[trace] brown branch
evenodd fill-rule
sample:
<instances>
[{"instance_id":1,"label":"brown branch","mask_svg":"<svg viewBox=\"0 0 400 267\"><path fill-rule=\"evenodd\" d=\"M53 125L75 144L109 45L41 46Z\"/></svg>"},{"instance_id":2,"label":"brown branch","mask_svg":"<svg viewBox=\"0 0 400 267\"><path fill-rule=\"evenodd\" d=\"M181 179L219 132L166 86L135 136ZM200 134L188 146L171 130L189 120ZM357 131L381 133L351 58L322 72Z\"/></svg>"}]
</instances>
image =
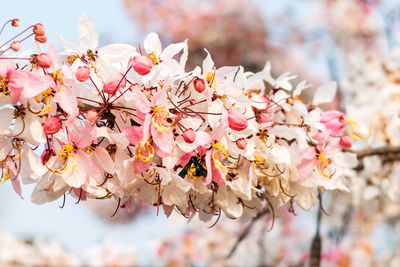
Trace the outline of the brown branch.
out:
<instances>
[{"instance_id":1,"label":"brown branch","mask_svg":"<svg viewBox=\"0 0 400 267\"><path fill-rule=\"evenodd\" d=\"M400 146L394 147L388 146L386 147L374 148L370 148L363 150L357 151L347 150L345 151L351 152L356 154L358 159L361 159L365 157L377 155L382 156L380 155L395 154L400 154Z\"/></svg>"}]
</instances>

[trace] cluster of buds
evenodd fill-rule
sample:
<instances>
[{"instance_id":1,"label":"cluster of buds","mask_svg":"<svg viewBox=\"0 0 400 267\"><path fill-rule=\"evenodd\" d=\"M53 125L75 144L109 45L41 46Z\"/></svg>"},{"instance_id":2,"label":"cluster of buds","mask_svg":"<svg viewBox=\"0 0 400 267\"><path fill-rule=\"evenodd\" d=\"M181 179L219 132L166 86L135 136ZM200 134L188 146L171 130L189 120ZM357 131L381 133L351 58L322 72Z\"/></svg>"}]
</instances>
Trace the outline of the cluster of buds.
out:
<instances>
[{"instance_id":1,"label":"cluster of buds","mask_svg":"<svg viewBox=\"0 0 400 267\"><path fill-rule=\"evenodd\" d=\"M344 174L357 164L354 154L343 151L351 145L349 137L358 138L360 134L354 130L354 122L338 111L324 112L318 105L332 101L336 92L336 84L332 82L318 88L312 102L308 104L301 99L301 92L309 87L305 81L293 86L290 81L297 77L286 73L276 78L271 75L271 67L268 62L262 71L255 73L244 71L242 66L216 68L208 51L202 65L189 71L185 68L188 52L187 41L173 44L163 49L157 34L151 32L143 42L144 51L126 44L112 44L98 49L98 34L94 23L87 15L81 15L79 28L80 44L71 46L69 42L65 42L65 50L60 56L51 45L43 48L27 60L8 53L0 57L0 100L2 107L2 121L0 128L2 182L10 180L16 192L21 195L21 183L36 183L31 199L34 203L41 204L58 199L69 194L79 200L114 198L119 202L117 208L128 208L136 201L141 200L163 209L167 217L174 210L187 217L197 214L206 222L223 211L230 218L249 218L268 208L273 215L275 209L285 205L291 211L293 202L305 209L311 209L317 202L317 194L326 190L347 190ZM45 35L42 25L36 23L34 35L37 42Z\"/></svg>"}]
</instances>

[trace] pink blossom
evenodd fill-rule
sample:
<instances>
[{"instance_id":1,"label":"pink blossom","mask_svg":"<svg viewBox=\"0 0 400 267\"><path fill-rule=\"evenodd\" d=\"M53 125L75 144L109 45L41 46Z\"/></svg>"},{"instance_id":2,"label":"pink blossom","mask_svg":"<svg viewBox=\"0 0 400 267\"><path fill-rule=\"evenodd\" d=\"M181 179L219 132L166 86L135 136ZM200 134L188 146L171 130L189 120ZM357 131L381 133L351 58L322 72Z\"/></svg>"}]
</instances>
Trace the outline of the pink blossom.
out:
<instances>
[{"instance_id":1,"label":"pink blossom","mask_svg":"<svg viewBox=\"0 0 400 267\"><path fill-rule=\"evenodd\" d=\"M19 41L15 41L13 42L12 42L10 46L12 50L17 51L19 51L21 46L21 43Z\"/></svg>"},{"instance_id":2,"label":"pink blossom","mask_svg":"<svg viewBox=\"0 0 400 267\"><path fill-rule=\"evenodd\" d=\"M43 130L45 134L54 134L58 132L62 127L62 123L59 117L52 117L48 118L44 125Z\"/></svg>"},{"instance_id":3,"label":"pink blossom","mask_svg":"<svg viewBox=\"0 0 400 267\"><path fill-rule=\"evenodd\" d=\"M266 113L262 112L264 113L260 113L257 117L257 121L262 124L263 123L272 123L274 122L272 118Z\"/></svg>"},{"instance_id":4,"label":"pink blossom","mask_svg":"<svg viewBox=\"0 0 400 267\"><path fill-rule=\"evenodd\" d=\"M237 110L233 109L229 109L228 112L228 119L229 127L234 130L239 131L241 131L247 128L248 124L248 122L246 118L242 113Z\"/></svg>"},{"instance_id":5,"label":"pink blossom","mask_svg":"<svg viewBox=\"0 0 400 267\"><path fill-rule=\"evenodd\" d=\"M205 89L206 88L204 79L202 79L196 78L193 82L194 88L198 93L202 93Z\"/></svg>"},{"instance_id":6,"label":"pink blossom","mask_svg":"<svg viewBox=\"0 0 400 267\"><path fill-rule=\"evenodd\" d=\"M196 137L196 133L192 128L188 128L190 129L186 129L183 133L182 136L185 141L185 142L189 143L193 143L195 141Z\"/></svg>"},{"instance_id":7,"label":"pink blossom","mask_svg":"<svg viewBox=\"0 0 400 267\"><path fill-rule=\"evenodd\" d=\"M77 70L75 76L78 81L83 82L84 82L89 79L90 73L90 69L88 67L84 66L80 66Z\"/></svg>"},{"instance_id":8,"label":"pink blossom","mask_svg":"<svg viewBox=\"0 0 400 267\"><path fill-rule=\"evenodd\" d=\"M337 136L343 133L344 130L346 125L344 119L345 118L343 113L339 111L335 110L331 110L331 111L322 112L320 120L325 126L327 130L331 136Z\"/></svg>"},{"instance_id":9,"label":"pink blossom","mask_svg":"<svg viewBox=\"0 0 400 267\"><path fill-rule=\"evenodd\" d=\"M45 43L47 40L47 36L45 35L35 35L35 40L40 43Z\"/></svg>"},{"instance_id":10,"label":"pink blossom","mask_svg":"<svg viewBox=\"0 0 400 267\"><path fill-rule=\"evenodd\" d=\"M246 148L247 144L246 140L243 138L239 138L241 139L236 140L236 142L235 142L238 148L242 150Z\"/></svg>"},{"instance_id":11,"label":"pink blossom","mask_svg":"<svg viewBox=\"0 0 400 267\"><path fill-rule=\"evenodd\" d=\"M125 77L122 74L118 73L120 74L115 75L106 81L103 86L103 90L107 93L109 94L113 94L121 88L125 88L126 86L126 81Z\"/></svg>"},{"instance_id":12,"label":"pink blossom","mask_svg":"<svg viewBox=\"0 0 400 267\"><path fill-rule=\"evenodd\" d=\"M135 56L133 59L131 64L133 68L138 74L143 76L148 74L151 71L153 63L150 59L145 56Z\"/></svg>"},{"instance_id":13,"label":"pink blossom","mask_svg":"<svg viewBox=\"0 0 400 267\"><path fill-rule=\"evenodd\" d=\"M52 67L52 61L49 55L44 53L41 54L36 57L37 62L38 66L45 69Z\"/></svg>"},{"instance_id":14,"label":"pink blossom","mask_svg":"<svg viewBox=\"0 0 400 267\"><path fill-rule=\"evenodd\" d=\"M351 137L347 135L343 135L342 137L341 135L340 141L340 145L344 146L342 147L350 148L352 145L352 139Z\"/></svg>"},{"instance_id":15,"label":"pink blossom","mask_svg":"<svg viewBox=\"0 0 400 267\"><path fill-rule=\"evenodd\" d=\"M34 26L33 31L36 35L45 35L45 29L42 24L38 23Z\"/></svg>"}]
</instances>

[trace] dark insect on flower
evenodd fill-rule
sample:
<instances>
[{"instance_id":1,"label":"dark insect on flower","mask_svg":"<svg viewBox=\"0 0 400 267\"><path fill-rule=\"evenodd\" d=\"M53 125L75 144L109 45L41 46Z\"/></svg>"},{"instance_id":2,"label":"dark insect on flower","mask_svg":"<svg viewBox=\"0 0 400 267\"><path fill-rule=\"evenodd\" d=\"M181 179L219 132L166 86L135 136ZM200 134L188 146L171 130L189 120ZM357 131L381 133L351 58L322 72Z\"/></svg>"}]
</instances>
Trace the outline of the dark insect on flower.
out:
<instances>
[{"instance_id":1,"label":"dark insect on flower","mask_svg":"<svg viewBox=\"0 0 400 267\"><path fill-rule=\"evenodd\" d=\"M193 180L195 181L207 176L207 171L205 166L203 162L204 162L204 156L200 157L196 156L192 156L189 161L187 165L183 168L179 174L183 179L186 175L187 175L189 179Z\"/></svg>"}]
</instances>

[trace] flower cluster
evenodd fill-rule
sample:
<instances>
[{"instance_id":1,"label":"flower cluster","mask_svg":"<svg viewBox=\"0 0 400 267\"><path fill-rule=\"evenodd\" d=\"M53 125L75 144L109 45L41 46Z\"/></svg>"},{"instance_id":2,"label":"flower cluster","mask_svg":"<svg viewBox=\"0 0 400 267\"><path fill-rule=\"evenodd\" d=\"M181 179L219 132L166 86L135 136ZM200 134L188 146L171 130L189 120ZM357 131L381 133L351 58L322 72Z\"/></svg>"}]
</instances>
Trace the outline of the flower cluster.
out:
<instances>
[{"instance_id":1,"label":"flower cluster","mask_svg":"<svg viewBox=\"0 0 400 267\"><path fill-rule=\"evenodd\" d=\"M269 209L273 214L275 209L287 203L289 210L294 202L306 210L315 206L318 193L324 190L347 190L343 174L357 164L355 154L342 151L352 145L352 139L362 136L355 123L339 111L323 111L318 105L332 101L336 92L336 83L330 82L318 88L311 103L302 102L301 92L309 87L305 81L293 86L290 81L297 76L285 73L274 79L270 73L271 67L268 62L262 71L255 73L244 71L242 66L216 68L209 53L201 66L186 72L185 65L188 55L187 41L172 44L163 49L157 34L150 32L139 49L127 44L113 44L98 48L98 35L95 23L87 15L82 15L79 24L79 44L74 44L60 38L66 50L59 55L52 46L37 46L38 52L24 59L5 51L0 52L0 85L2 112L0 128L2 183L10 180L16 192L21 195L20 182L36 184L31 200L39 205L69 194L81 200L89 198L103 199L113 197L118 200L118 208L129 208L137 200L143 200L152 205L163 208L167 216L175 209L183 215L189 217L199 213L200 218L206 221L223 211L229 218L254 217L261 210ZM44 32L34 33L35 36L46 36Z\"/></svg>"},{"instance_id":2,"label":"flower cluster","mask_svg":"<svg viewBox=\"0 0 400 267\"><path fill-rule=\"evenodd\" d=\"M400 149L399 93L400 85L399 47L396 47L392 52L384 57L380 56L363 56L353 55L352 60L354 71L350 76L342 82L347 112L354 118L362 122L361 127L370 130L370 136L366 141L356 145L359 157L361 161L356 171L351 175L352 179L351 187L353 194L353 203L367 216L375 214L378 210L386 214L385 209L391 210L393 205L388 205L388 202L399 203L400 190L397 171L400 167L399 161Z\"/></svg>"}]
</instances>

